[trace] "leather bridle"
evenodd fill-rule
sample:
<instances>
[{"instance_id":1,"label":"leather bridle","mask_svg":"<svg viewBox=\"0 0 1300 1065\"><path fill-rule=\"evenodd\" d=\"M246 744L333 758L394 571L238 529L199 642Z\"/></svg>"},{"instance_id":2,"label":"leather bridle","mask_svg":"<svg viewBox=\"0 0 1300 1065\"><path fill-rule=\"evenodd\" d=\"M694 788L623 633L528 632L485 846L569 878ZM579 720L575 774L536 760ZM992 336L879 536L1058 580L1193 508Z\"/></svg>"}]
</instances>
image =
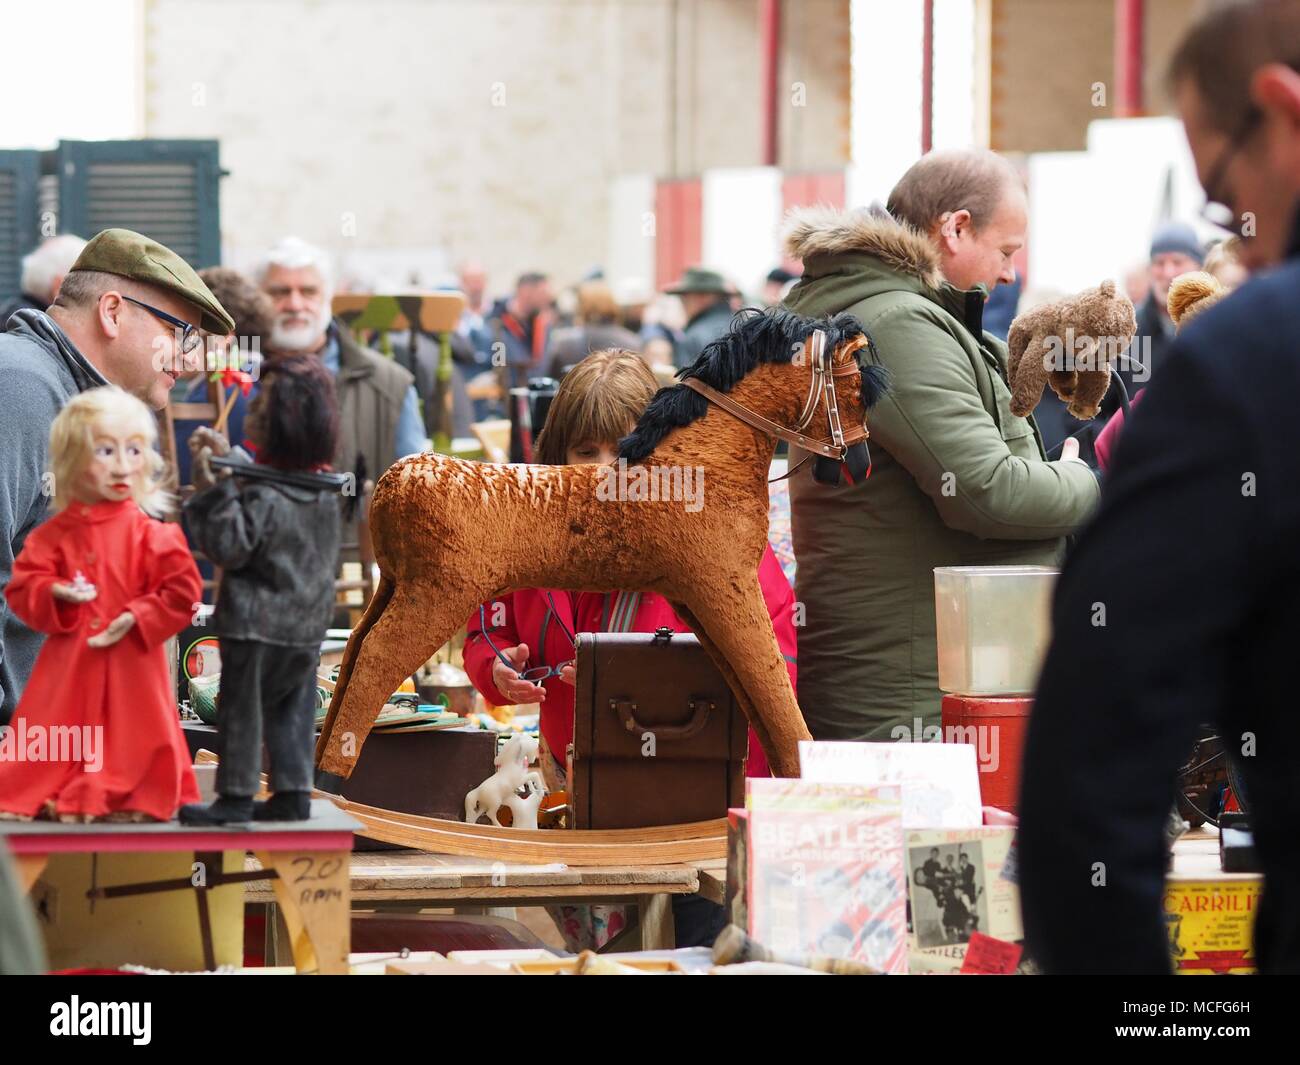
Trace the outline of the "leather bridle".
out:
<instances>
[{"instance_id":1,"label":"leather bridle","mask_svg":"<svg viewBox=\"0 0 1300 1065\"><path fill-rule=\"evenodd\" d=\"M814 476L821 482L835 484L839 479L839 464L847 462L856 481L870 474L870 460L866 442L870 434L865 424L843 429L833 379L861 374L855 352L869 344L867 338L861 335L846 343L845 354L853 356L839 366L833 364L834 351L827 351L826 332L814 329L806 343L805 355L811 366L809 390L796 425L791 429L749 409L726 394L694 377L685 378L682 383L727 413L765 434L785 441L811 453L785 475L790 475L809 458L818 457ZM808 437L807 432L820 408L825 411L829 441Z\"/></svg>"}]
</instances>

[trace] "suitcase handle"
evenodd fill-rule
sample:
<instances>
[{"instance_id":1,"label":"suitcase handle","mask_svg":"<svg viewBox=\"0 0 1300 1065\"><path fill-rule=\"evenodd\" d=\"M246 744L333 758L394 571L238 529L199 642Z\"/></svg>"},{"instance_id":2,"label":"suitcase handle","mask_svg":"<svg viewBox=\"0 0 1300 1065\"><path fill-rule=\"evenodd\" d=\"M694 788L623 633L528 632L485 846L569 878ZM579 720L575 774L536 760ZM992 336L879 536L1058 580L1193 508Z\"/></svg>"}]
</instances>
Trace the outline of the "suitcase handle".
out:
<instances>
[{"instance_id":1,"label":"suitcase handle","mask_svg":"<svg viewBox=\"0 0 1300 1065\"><path fill-rule=\"evenodd\" d=\"M642 724L634 717L638 704L629 700L610 699L609 706L617 714L627 730L634 733L650 733L659 740L676 741L691 738L703 730L715 705L712 701L693 698L687 704L692 716L687 722L681 725L651 727Z\"/></svg>"}]
</instances>

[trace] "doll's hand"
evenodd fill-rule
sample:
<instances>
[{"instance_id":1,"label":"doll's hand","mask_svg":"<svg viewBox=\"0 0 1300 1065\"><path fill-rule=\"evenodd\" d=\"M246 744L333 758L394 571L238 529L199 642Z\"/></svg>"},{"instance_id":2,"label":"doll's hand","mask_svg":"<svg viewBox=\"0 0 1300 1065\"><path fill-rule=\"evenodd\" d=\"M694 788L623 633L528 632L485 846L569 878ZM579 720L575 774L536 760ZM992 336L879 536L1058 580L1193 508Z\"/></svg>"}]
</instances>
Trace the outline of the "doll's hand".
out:
<instances>
[{"instance_id":1,"label":"doll's hand","mask_svg":"<svg viewBox=\"0 0 1300 1065\"><path fill-rule=\"evenodd\" d=\"M203 448L209 448L214 455L225 456L230 452L231 446L227 437L221 433L207 426L200 426L189 436L188 445L191 453L195 454Z\"/></svg>"},{"instance_id":2,"label":"doll's hand","mask_svg":"<svg viewBox=\"0 0 1300 1065\"><path fill-rule=\"evenodd\" d=\"M51 593L54 598L74 603L82 603L89 602L95 599L97 595L97 589L93 584L65 582L51 585Z\"/></svg>"},{"instance_id":3,"label":"doll's hand","mask_svg":"<svg viewBox=\"0 0 1300 1065\"><path fill-rule=\"evenodd\" d=\"M576 686L576 666L573 664L562 666L559 675L560 680L572 686Z\"/></svg>"},{"instance_id":4,"label":"doll's hand","mask_svg":"<svg viewBox=\"0 0 1300 1065\"><path fill-rule=\"evenodd\" d=\"M515 704L537 703L545 700L546 694L544 687L534 684L519 677L516 669L522 669L527 661L529 650L526 644L521 644L514 647L503 649L502 653L516 668L511 669L498 659L493 664L492 678L497 689Z\"/></svg>"},{"instance_id":5,"label":"doll's hand","mask_svg":"<svg viewBox=\"0 0 1300 1065\"><path fill-rule=\"evenodd\" d=\"M88 641L88 645L95 648L101 648L108 647L118 642L137 623L134 616L129 610L121 613L112 621L102 633L92 637Z\"/></svg>"},{"instance_id":6,"label":"doll's hand","mask_svg":"<svg viewBox=\"0 0 1300 1065\"><path fill-rule=\"evenodd\" d=\"M209 459L214 455L225 456L231 452L231 446L225 436L208 427L199 427L189 437L188 444L192 457L192 478L196 489L202 491L211 487L221 478L229 475L229 470L214 471Z\"/></svg>"}]
</instances>

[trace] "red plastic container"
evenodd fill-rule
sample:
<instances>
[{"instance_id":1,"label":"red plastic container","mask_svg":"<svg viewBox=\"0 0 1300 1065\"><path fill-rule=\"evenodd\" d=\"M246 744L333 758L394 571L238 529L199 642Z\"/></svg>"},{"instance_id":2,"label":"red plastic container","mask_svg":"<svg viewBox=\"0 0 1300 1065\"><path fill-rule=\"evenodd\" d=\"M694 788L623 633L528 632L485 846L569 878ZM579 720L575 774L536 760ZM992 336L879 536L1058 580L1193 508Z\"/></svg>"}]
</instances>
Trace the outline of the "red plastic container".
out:
<instances>
[{"instance_id":1,"label":"red plastic container","mask_svg":"<svg viewBox=\"0 0 1300 1065\"><path fill-rule=\"evenodd\" d=\"M1015 813L1017 809L1021 761L1033 700L1031 696L982 696L947 694L943 697L941 710L944 742L965 742L975 745L982 804Z\"/></svg>"}]
</instances>

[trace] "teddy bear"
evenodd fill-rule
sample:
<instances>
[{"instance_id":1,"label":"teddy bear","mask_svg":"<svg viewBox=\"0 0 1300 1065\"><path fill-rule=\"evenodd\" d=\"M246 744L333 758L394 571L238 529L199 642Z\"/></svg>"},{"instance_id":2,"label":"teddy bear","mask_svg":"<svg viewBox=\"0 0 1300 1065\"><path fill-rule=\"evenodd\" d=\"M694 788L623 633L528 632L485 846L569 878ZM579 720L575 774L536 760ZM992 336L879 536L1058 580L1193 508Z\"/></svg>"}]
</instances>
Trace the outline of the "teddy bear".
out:
<instances>
[{"instance_id":1,"label":"teddy bear","mask_svg":"<svg viewBox=\"0 0 1300 1065\"><path fill-rule=\"evenodd\" d=\"M1017 317L1011 324L1008 340L1012 414L1022 417L1029 415L1040 401L1045 383L1049 384L1073 417L1085 420L1095 417L1110 384L1111 362L1127 348L1137 328L1133 303L1125 296L1118 295L1114 281L1108 279L1097 287L1038 306Z\"/></svg>"},{"instance_id":2,"label":"teddy bear","mask_svg":"<svg viewBox=\"0 0 1300 1065\"><path fill-rule=\"evenodd\" d=\"M1167 299L1167 307L1171 319L1178 328L1219 301L1230 292L1211 274L1200 270L1178 276L1171 284Z\"/></svg>"}]
</instances>

